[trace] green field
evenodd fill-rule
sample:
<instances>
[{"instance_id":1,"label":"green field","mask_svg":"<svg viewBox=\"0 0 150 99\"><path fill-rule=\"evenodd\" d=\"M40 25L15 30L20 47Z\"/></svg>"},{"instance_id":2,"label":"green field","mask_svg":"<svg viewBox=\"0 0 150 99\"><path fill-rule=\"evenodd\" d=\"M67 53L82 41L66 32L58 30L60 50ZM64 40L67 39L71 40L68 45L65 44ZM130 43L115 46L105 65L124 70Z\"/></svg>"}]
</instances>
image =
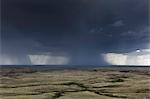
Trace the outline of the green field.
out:
<instances>
[{"instance_id":1,"label":"green field","mask_svg":"<svg viewBox=\"0 0 150 99\"><path fill-rule=\"evenodd\" d=\"M2 68L0 74L1 74L0 81L1 81L0 88L0 98L3 99L150 99L150 77L149 68L141 68L143 67L136 69L132 70L114 69L104 69L87 69L89 70L81 69L83 70L76 69L72 70L74 69L48 70L35 70L32 68Z\"/></svg>"}]
</instances>

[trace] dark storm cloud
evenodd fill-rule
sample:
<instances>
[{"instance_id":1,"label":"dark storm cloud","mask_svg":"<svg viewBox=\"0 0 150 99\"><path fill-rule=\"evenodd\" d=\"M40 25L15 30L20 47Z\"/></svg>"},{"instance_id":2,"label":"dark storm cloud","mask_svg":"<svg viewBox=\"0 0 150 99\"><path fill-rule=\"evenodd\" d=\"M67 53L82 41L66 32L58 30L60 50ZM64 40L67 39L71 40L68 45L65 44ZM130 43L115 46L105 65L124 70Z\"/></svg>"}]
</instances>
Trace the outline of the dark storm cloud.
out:
<instances>
[{"instance_id":1,"label":"dark storm cloud","mask_svg":"<svg viewBox=\"0 0 150 99\"><path fill-rule=\"evenodd\" d=\"M2 0L2 33L3 49L3 53L11 54L17 55L21 57L30 54L38 52L47 52L51 51L55 53L61 52L69 53L74 63L86 63L86 62L99 64L98 59L99 61L97 54L101 53L113 51L120 51L126 52L140 48L146 48L149 43L149 31L143 30L149 28L148 23L148 9L149 5L148 0L101 0L39 0Z\"/></svg>"}]
</instances>

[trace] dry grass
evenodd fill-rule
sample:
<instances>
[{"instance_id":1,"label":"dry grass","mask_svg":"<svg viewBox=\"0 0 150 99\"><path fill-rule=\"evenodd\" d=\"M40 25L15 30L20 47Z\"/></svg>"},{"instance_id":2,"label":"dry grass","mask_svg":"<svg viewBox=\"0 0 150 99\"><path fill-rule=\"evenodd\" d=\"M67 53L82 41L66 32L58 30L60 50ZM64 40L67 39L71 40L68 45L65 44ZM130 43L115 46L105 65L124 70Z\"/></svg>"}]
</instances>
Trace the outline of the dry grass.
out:
<instances>
[{"instance_id":1,"label":"dry grass","mask_svg":"<svg viewBox=\"0 0 150 99\"><path fill-rule=\"evenodd\" d=\"M10 69L8 68L2 71L0 81L1 81L0 88L0 98L3 99L150 99L150 79L148 71L142 70L142 68L139 70L133 71L129 71L109 70L111 69L105 70L100 69L92 70L57 70L37 71L30 69Z\"/></svg>"}]
</instances>

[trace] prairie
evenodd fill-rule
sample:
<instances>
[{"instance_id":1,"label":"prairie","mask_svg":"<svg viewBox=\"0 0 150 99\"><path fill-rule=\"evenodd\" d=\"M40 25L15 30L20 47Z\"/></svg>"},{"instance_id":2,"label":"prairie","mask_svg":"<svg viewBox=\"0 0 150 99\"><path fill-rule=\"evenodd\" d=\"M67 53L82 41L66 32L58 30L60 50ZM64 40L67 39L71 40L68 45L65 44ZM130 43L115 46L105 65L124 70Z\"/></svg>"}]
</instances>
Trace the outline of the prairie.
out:
<instances>
[{"instance_id":1,"label":"prairie","mask_svg":"<svg viewBox=\"0 0 150 99\"><path fill-rule=\"evenodd\" d=\"M3 99L150 99L150 78L149 67L134 67L131 69L127 69L116 67L119 69L107 68L85 69L47 69L43 70L31 68L22 67L20 68L1 68L0 75L0 82L1 80L0 87L0 98Z\"/></svg>"}]
</instances>

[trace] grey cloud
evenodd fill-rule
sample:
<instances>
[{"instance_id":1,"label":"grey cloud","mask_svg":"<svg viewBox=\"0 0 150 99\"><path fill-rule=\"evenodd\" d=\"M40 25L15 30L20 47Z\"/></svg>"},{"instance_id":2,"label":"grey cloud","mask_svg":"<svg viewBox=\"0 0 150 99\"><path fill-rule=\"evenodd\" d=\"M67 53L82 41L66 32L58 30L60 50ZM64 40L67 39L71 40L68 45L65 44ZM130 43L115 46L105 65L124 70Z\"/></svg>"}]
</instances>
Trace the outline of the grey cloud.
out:
<instances>
[{"instance_id":1,"label":"grey cloud","mask_svg":"<svg viewBox=\"0 0 150 99\"><path fill-rule=\"evenodd\" d=\"M119 20L117 21L112 24L110 24L114 27L120 27L125 25L123 21L124 20Z\"/></svg>"},{"instance_id":2,"label":"grey cloud","mask_svg":"<svg viewBox=\"0 0 150 99\"><path fill-rule=\"evenodd\" d=\"M135 30L129 30L126 32L121 33L122 36L127 36L140 38L143 37L150 37L150 28L148 27L140 27L142 28L138 28Z\"/></svg>"},{"instance_id":3,"label":"grey cloud","mask_svg":"<svg viewBox=\"0 0 150 99\"><path fill-rule=\"evenodd\" d=\"M5 56L16 57L24 64L30 61L24 56L32 54L50 52L56 53L63 52L68 53L72 64L82 64L86 63L93 64L95 63L100 64L104 61L103 60L100 62L97 58L99 57L98 54L99 53L111 51L118 51L124 52L131 51L137 48L145 48L149 43L149 31L142 27L148 27L148 4L149 0L87 0L2 0L2 9L2 30L2 53L7 55Z\"/></svg>"}]
</instances>

